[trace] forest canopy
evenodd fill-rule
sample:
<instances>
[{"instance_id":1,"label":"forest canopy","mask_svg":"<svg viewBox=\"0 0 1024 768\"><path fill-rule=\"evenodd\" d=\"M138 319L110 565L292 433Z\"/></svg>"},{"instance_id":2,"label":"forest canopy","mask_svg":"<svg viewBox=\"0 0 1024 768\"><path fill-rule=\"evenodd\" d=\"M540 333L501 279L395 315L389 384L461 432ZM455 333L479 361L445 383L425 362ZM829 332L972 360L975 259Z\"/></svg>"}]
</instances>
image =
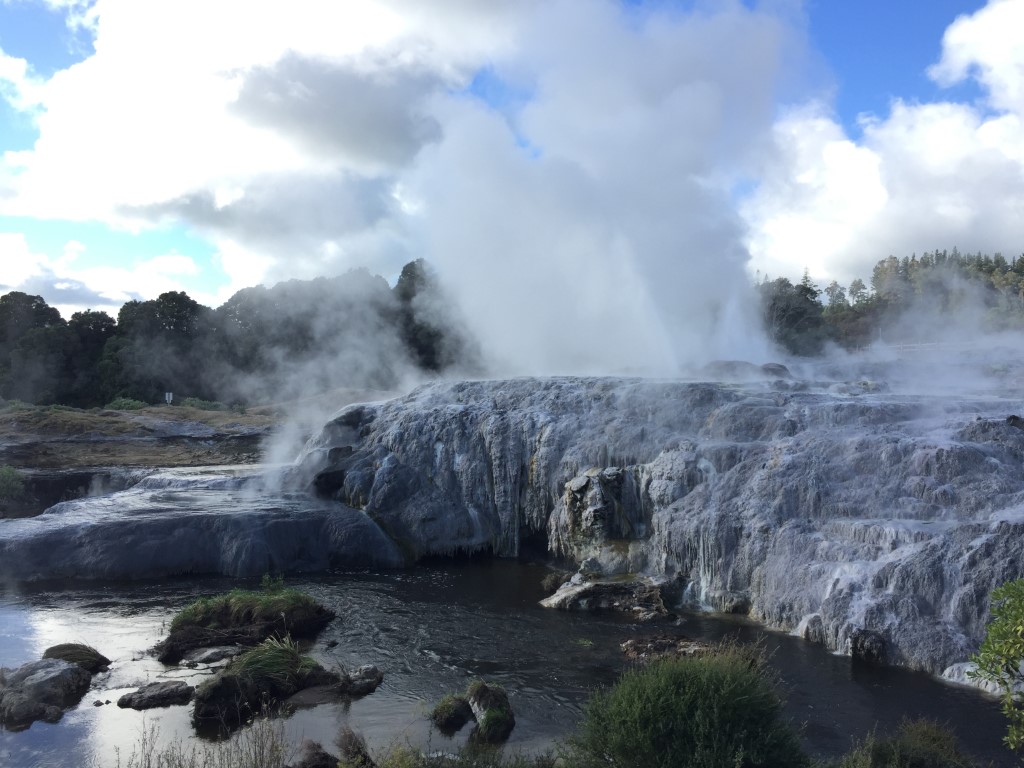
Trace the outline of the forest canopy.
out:
<instances>
[{"instance_id":1,"label":"forest canopy","mask_svg":"<svg viewBox=\"0 0 1024 768\"><path fill-rule=\"evenodd\" d=\"M122 398L161 404L165 394L240 405L291 399L340 387L392 389L412 374L423 376L454 370L480 373L479 349L427 264L419 259L406 265L393 288L382 278L361 268L340 276L242 289L216 310L200 304L183 292L167 292L149 301L128 301L115 318L98 311L77 312L67 321L41 298L16 291L0 296L0 397L32 403L95 407ZM1024 330L1024 255L1008 261L1000 255L962 255L955 249L878 261L867 284L857 278L845 287L834 281L821 289L807 275L796 285L785 278L765 279L756 287L766 334L782 349L797 356L821 355L831 343L852 351L876 342L951 340L951 317L969 318L968 331Z\"/></svg>"},{"instance_id":2,"label":"forest canopy","mask_svg":"<svg viewBox=\"0 0 1024 768\"><path fill-rule=\"evenodd\" d=\"M419 259L406 265L393 289L383 278L358 269L337 277L287 281L270 288L260 286L241 290L216 310L202 305L183 292L169 291L149 301L130 301L121 307L116 320L103 312L77 312L67 321L41 298L14 291L0 297L0 397L33 403L94 407L122 398L162 404L164 393L234 404L285 400L344 386L394 388L409 371L435 373L457 366L471 372L476 364L476 351L426 263Z\"/></svg>"}]
</instances>

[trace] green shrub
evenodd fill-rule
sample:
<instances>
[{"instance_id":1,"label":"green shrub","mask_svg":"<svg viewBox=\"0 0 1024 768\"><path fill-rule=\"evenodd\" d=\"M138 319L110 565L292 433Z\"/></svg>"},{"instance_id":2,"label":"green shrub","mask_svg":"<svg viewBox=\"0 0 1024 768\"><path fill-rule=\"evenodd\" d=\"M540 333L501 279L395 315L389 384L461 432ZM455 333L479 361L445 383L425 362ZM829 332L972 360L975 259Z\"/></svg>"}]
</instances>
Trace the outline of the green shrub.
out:
<instances>
[{"instance_id":1,"label":"green shrub","mask_svg":"<svg viewBox=\"0 0 1024 768\"><path fill-rule=\"evenodd\" d=\"M835 768L975 768L976 764L959 750L952 734L935 723L927 720L903 721L894 736L881 739L872 734L839 762Z\"/></svg>"},{"instance_id":2,"label":"green shrub","mask_svg":"<svg viewBox=\"0 0 1024 768\"><path fill-rule=\"evenodd\" d=\"M118 410L122 411L137 410L149 407L149 404L139 400L125 397L117 397L104 407L108 410Z\"/></svg>"},{"instance_id":3,"label":"green shrub","mask_svg":"<svg viewBox=\"0 0 1024 768\"><path fill-rule=\"evenodd\" d=\"M1024 681L1022 670L1024 662L1024 578L1008 582L993 590L990 600L990 620L985 638L978 652L971 660L978 666L972 676L996 683L1002 690L1002 710L1008 721L1008 730L1004 741L1011 748L1017 750L1024 749L1024 693L1020 692Z\"/></svg>"},{"instance_id":4,"label":"green shrub","mask_svg":"<svg viewBox=\"0 0 1024 768\"><path fill-rule=\"evenodd\" d=\"M223 403L216 401L211 401L193 397L186 397L181 401L181 405L185 407L189 407L201 410L216 411L225 411L229 410L229 406Z\"/></svg>"},{"instance_id":5,"label":"green shrub","mask_svg":"<svg viewBox=\"0 0 1024 768\"><path fill-rule=\"evenodd\" d=\"M12 467L8 465L0 466L0 502L21 500L25 495L25 483L22 474Z\"/></svg>"},{"instance_id":6,"label":"green shrub","mask_svg":"<svg viewBox=\"0 0 1024 768\"><path fill-rule=\"evenodd\" d=\"M781 717L782 703L761 647L723 645L714 653L698 657L667 658L625 673L612 688L596 694L586 706L579 732L570 739L566 759L572 766L612 768L792 768L809 765L794 731Z\"/></svg>"}]
</instances>

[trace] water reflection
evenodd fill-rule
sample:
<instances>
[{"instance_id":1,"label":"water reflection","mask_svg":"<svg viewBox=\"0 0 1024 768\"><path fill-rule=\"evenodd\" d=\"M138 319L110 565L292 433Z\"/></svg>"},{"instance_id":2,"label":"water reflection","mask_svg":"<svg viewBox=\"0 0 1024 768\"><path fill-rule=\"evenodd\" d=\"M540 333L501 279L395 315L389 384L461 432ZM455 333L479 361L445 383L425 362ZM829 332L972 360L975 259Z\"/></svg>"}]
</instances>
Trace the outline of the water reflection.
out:
<instances>
[{"instance_id":1,"label":"water reflection","mask_svg":"<svg viewBox=\"0 0 1024 768\"><path fill-rule=\"evenodd\" d=\"M509 743L516 749L545 750L572 730L592 689L612 682L624 666L618 643L644 629L613 617L566 614L539 609L541 568L507 562L425 567L406 572L337 574L289 580L334 609L340 617L325 630L311 651L322 663L350 668L372 662L385 671L385 683L371 697L299 710L287 719L286 730L291 739L311 738L330 746L343 723L363 733L372 747L400 744L447 749L466 740L468 729L450 741L431 729L425 713L444 693L462 690L473 677L482 676L507 687L518 722ZM166 624L177 609L197 596L239 587L238 581L204 579L38 590L0 601L0 662L9 667L37 657L50 645L71 641L89 642L114 660L110 672L97 676L85 699L57 725L37 724L23 733L0 732L0 765L78 767L90 755L101 765L112 765L119 750L123 761L137 743L144 728L157 726L161 743L182 735L193 738L185 706L139 713L103 704L146 682L172 677L199 683L210 670L166 669L145 653L166 632ZM734 634L744 641L763 638L782 677L788 700L787 713L802 726L807 747L819 755L834 755L848 750L852 736L894 727L903 716L925 715L952 724L970 751L998 766L1015 764L1000 745L1004 725L996 703L971 690L944 685L922 674L851 666L850 661L784 635L767 633L743 621L690 615L679 630L692 637L715 639Z\"/></svg>"}]
</instances>

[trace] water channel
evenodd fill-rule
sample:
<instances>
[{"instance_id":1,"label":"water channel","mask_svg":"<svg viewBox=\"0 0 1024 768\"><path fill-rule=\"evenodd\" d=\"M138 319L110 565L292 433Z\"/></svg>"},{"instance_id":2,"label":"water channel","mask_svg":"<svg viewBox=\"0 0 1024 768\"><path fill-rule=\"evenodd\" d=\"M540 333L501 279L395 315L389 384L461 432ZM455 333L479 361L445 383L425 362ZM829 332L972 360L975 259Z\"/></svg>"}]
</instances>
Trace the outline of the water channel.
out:
<instances>
[{"instance_id":1,"label":"water channel","mask_svg":"<svg viewBox=\"0 0 1024 768\"><path fill-rule=\"evenodd\" d=\"M446 750L466 740L468 727L451 741L432 729L425 713L445 692L460 691L476 676L500 683L509 691L517 722L508 748L531 752L547 750L573 730L582 706L595 687L611 683L626 665L618 644L636 634L671 631L706 641L733 635L745 643L762 637L785 686L788 716L801 727L806 747L817 756L839 755L873 729L890 730L904 717L928 716L950 726L973 756L997 767L1016 764L1000 743L1005 726L996 701L971 689L945 684L923 674L863 666L784 634L769 632L739 618L685 614L677 625L637 626L618 616L570 614L540 608L542 566L505 561L428 565L405 571L327 574L289 579L288 584L309 592L339 614L310 651L325 665L374 663L385 672L385 683L369 697L296 710L284 723L290 739L310 738L330 747L342 723L360 732L375 749L400 744ZM108 584L53 585L0 592L0 666L11 667L39 658L45 648L61 642L88 642L113 660L110 671L97 676L85 698L57 724L37 723L23 732L0 731L0 766L15 768L73 768L124 764L146 729L156 728L162 741L193 738L187 706L139 713L116 708L117 697L144 683L171 678L200 682L210 669L165 668L146 653L165 633L171 616L190 600L240 586L237 580L206 578Z\"/></svg>"}]
</instances>

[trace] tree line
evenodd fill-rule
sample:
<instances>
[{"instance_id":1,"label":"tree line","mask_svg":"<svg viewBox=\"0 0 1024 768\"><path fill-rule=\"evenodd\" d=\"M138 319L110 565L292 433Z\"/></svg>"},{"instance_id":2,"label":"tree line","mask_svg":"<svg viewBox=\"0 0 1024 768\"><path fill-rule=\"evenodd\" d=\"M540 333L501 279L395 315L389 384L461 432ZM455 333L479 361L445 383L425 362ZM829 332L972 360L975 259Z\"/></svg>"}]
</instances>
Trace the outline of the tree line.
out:
<instances>
[{"instance_id":1,"label":"tree line","mask_svg":"<svg viewBox=\"0 0 1024 768\"><path fill-rule=\"evenodd\" d=\"M475 355L472 342L449 307L433 274L421 259L405 265L395 286L362 268L333 278L283 282L271 288L260 286L241 290L216 310L202 305L181 291L170 291L148 301L128 301L115 318L102 311L75 312L67 321L41 298L16 291L0 296L0 396L36 404L60 404L86 408L103 405L122 397L153 403L163 402L165 394L238 404L287 399L339 387L392 388L410 371L439 372L453 366L473 368Z\"/></svg>"},{"instance_id":2,"label":"tree line","mask_svg":"<svg viewBox=\"0 0 1024 768\"><path fill-rule=\"evenodd\" d=\"M810 356L821 354L830 341L850 351L878 341L936 341L947 337L950 317L971 322L975 328L991 331L1024 330L1024 255L1008 261L1001 255L961 254L956 248L901 258L890 256L877 262L870 278L870 288L859 277L845 287L833 280L822 290L807 275L796 285L784 278L764 279L759 286L764 325L770 337L791 354Z\"/></svg>"}]
</instances>

